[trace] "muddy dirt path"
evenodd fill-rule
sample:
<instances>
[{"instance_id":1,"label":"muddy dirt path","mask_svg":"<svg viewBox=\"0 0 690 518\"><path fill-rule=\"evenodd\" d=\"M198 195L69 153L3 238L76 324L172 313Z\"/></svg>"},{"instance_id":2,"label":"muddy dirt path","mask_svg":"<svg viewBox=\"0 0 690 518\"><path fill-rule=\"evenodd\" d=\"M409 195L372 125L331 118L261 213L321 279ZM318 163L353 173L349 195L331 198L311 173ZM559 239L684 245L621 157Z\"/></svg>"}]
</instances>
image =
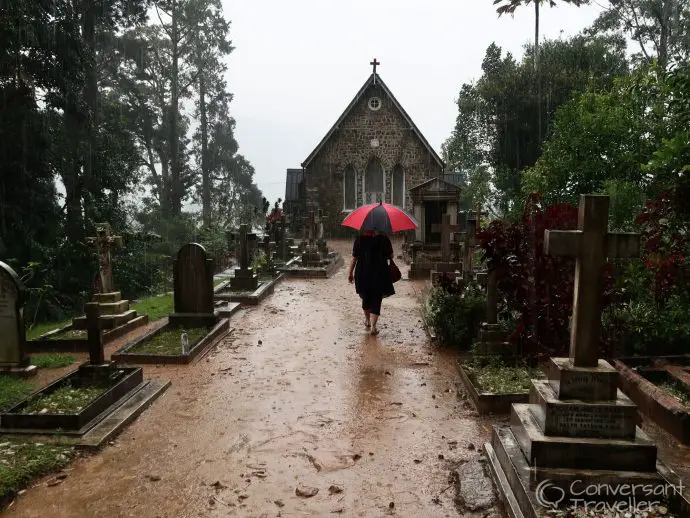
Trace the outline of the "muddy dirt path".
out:
<instances>
[{"instance_id":1,"label":"muddy dirt path","mask_svg":"<svg viewBox=\"0 0 690 518\"><path fill-rule=\"evenodd\" d=\"M373 517L394 515L407 517L502 516L493 508L475 514L458 510L454 504L455 488L448 478L455 466L479 455L477 450L489 436L489 429L456 394L457 377L452 356L430 346L422 329L417 297L424 284L405 281L396 284L397 296L385 300L378 338L366 335L355 290L347 282L347 265L328 280L286 280L257 308L246 310L233 318L235 332L199 363L184 367L147 367L145 376L171 379L173 384L160 399L99 454L80 459L71 466L63 483L52 488L40 483L17 500L6 514L12 517L217 517L334 516ZM318 495L308 498L295 495L299 485L318 489ZM347 255L347 243L339 246Z\"/></svg>"}]
</instances>

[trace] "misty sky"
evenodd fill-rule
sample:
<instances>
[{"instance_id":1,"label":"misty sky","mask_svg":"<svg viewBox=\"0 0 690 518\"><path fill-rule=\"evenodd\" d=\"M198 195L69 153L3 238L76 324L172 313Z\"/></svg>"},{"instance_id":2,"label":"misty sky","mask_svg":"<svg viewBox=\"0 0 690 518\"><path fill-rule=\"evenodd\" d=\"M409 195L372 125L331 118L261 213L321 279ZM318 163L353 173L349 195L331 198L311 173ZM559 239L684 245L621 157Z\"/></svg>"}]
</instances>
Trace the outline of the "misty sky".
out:
<instances>
[{"instance_id":1,"label":"misty sky","mask_svg":"<svg viewBox=\"0 0 690 518\"><path fill-rule=\"evenodd\" d=\"M255 166L257 183L271 203L285 195L285 169L299 166L335 122L371 73L370 63L375 56L381 63L377 71L436 151L453 129L457 112L455 101L461 84L478 78L485 50L492 41L517 56L522 56L522 46L534 36L534 12L531 6L511 16L498 18L491 0L223 0L225 16L231 21L231 36L235 49L229 58L228 84L234 98L230 108L237 122L236 135L242 153ZM594 1L593 5L578 8L561 5L553 9L541 8L541 37L550 39L574 35L589 25L603 9L605 0Z\"/></svg>"}]
</instances>

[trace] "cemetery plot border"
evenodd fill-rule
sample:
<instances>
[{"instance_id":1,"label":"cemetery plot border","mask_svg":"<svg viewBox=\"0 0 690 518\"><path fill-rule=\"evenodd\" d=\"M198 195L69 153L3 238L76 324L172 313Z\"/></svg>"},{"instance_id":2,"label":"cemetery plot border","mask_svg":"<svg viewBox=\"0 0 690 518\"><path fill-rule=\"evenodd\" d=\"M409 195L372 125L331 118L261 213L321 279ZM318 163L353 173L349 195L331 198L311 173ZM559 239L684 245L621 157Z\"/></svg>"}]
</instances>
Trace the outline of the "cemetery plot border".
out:
<instances>
[{"instance_id":1,"label":"cemetery plot border","mask_svg":"<svg viewBox=\"0 0 690 518\"><path fill-rule=\"evenodd\" d=\"M324 266L313 267L303 266L301 263L301 256L297 256L289 261L283 266L278 268L278 271L290 278L328 278L336 272L340 267L344 265L344 260L341 254L337 252L329 252L328 256L324 261Z\"/></svg>"},{"instance_id":2,"label":"cemetery plot border","mask_svg":"<svg viewBox=\"0 0 690 518\"><path fill-rule=\"evenodd\" d=\"M690 401L685 404L666 392L660 385L665 382L673 383L686 393L690 397L690 354L680 356L656 357L641 357L623 358L613 361L613 366L621 373L619 378L621 390L638 406L640 411L683 444L690 445Z\"/></svg>"},{"instance_id":3,"label":"cemetery plot border","mask_svg":"<svg viewBox=\"0 0 690 518\"><path fill-rule=\"evenodd\" d=\"M77 331L83 331L83 338L60 338L60 336L75 330L72 323L68 325L48 332L40 336L33 340L26 340L27 351L36 353L43 352L88 352L87 336L85 328ZM116 340L138 328L146 325L150 322L148 315L141 315L115 328L107 330L103 330L103 341L104 345Z\"/></svg>"},{"instance_id":4,"label":"cemetery plot border","mask_svg":"<svg viewBox=\"0 0 690 518\"><path fill-rule=\"evenodd\" d=\"M236 290L232 290L231 285L231 280L224 281L214 288L214 301L226 301L238 303L245 305L258 305L261 301L274 292L276 285L283 280L284 274L280 274L270 280L259 281L257 289L252 292L248 292Z\"/></svg>"},{"instance_id":5,"label":"cemetery plot border","mask_svg":"<svg viewBox=\"0 0 690 518\"><path fill-rule=\"evenodd\" d=\"M150 332L121 348L112 355L112 360L126 364L189 364L202 357L226 336L234 331L230 326L228 318L221 318L204 336L194 343L189 344L190 348L183 354L180 346L180 354L172 355L167 354L139 353L135 349L161 334L179 328L168 323Z\"/></svg>"},{"instance_id":6,"label":"cemetery plot border","mask_svg":"<svg viewBox=\"0 0 690 518\"><path fill-rule=\"evenodd\" d=\"M517 403L529 403L529 388L519 392L492 392L486 391L475 381L475 375L471 366L466 362L458 359L457 366L462 383L468 394L469 398L477 412L481 415L507 415L511 413L512 404ZM519 360L515 358L514 363L517 367Z\"/></svg>"},{"instance_id":7,"label":"cemetery plot border","mask_svg":"<svg viewBox=\"0 0 690 518\"><path fill-rule=\"evenodd\" d=\"M19 403L0 415L0 433L30 436L46 441L68 443L82 446L99 447L114 436L144 410L161 394L170 386L170 381L144 381L142 368L122 367L111 364L96 366L85 363L76 370L35 392ZM24 409L39 398L48 396L65 387L83 388L98 387L106 390L79 411L70 413L25 413Z\"/></svg>"}]
</instances>

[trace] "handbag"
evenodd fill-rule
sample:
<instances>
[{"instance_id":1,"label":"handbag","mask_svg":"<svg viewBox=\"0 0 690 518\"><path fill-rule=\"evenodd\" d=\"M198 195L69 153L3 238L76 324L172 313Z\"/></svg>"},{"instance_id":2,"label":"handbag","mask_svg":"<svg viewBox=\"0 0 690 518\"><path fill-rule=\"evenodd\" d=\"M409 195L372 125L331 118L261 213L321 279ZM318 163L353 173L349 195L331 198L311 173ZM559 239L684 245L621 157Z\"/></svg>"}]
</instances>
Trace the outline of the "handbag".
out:
<instances>
[{"instance_id":1,"label":"handbag","mask_svg":"<svg viewBox=\"0 0 690 518\"><path fill-rule=\"evenodd\" d=\"M394 262L393 260L390 260L389 267L388 265L389 271L390 279L392 283L395 283L399 281L402 277L401 271L400 270Z\"/></svg>"}]
</instances>

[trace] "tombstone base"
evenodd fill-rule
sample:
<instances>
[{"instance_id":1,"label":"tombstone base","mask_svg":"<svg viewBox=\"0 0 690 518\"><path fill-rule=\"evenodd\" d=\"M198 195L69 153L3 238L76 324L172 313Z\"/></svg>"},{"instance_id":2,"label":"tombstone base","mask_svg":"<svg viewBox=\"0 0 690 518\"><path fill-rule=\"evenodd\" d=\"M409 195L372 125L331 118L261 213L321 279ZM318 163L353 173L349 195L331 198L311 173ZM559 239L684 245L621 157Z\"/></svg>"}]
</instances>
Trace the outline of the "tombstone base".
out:
<instances>
[{"instance_id":1,"label":"tombstone base","mask_svg":"<svg viewBox=\"0 0 690 518\"><path fill-rule=\"evenodd\" d=\"M636 428L636 434L634 440L549 436L545 435L531 411L529 404L514 404L511 411L511 430L530 465L546 468L557 468L591 470L649 471L654 471L656 463L657 451L656 445L640 428Z\"/></svg>"},{"instance_id":2,"label":"tombstone base","mask_svg":"<svg viewBox=\"0 0 690 518\"><path fill-rule=\"evenodd\" d=\"M36 374L38 370L37 366L33 365L29 365L24 367L14 366L4 366L0 367L0 375L7 375L15 377L27 378L32 376Z\"/></svg>"},{"instance_id":3,"label":"tombstone base","mask_svg":"<svg viewBox=\"0 0 690 518\"><path fill-rule=\"evenodd\" d=\"M551 358L547 369L547 374L551 384L559 399L579 399L591 401L602 400L615 400L618 386L618 371L607 362L599 358L597 367L575 367L570 358Z\"/></svg>"},{"instance_id":4,"label":"tombstone base","mask_svg":"<svg viewBox=\"0 0 690 518\"><path fill-rule=\"evenodd\" d=\"M641 511L650 511L646 504L659 505L661 500L668 511L680 516L690 516L690 504L683 494L684 487L678 475L659 461L650 472L638 471L553 469L532 466L525 457L516 438L508 426L493 425L492 440L484 445L490 471L509 517L520 518L545 518L553 516L553 504L562 509L575 505L584 506L586 501L589 510L593 510L596 503L605 502L621 515L635 511L635 505Z\"/></svg>"},{"instance_id":5,"label":"tombstone base","mask_svg":"<svg viewBox=\"0 0 690 518\"><path fill-rule=\"evenodd\" d=\"M250 268L245 270L241 269L235 269L234 274L230 281L231 289L245 291L253 291L257 289L258 285L258 274L254 273L253 269Z\"/></svg>"},{"instance_id":6,"label":"tombstone base","mask_svg":"<svg viewBox=\"0 0 690 518\"><path fill-rule=\"evenodd\" d=\"M189 313L171 313L168 317L168 322L170 327L192 328L205 327L214 327L218 321L218 316L214 313L209 314Z\"/></svg>"},{"instance_id":7,"label":"tombstone base","mask_svg":"<svg viewBox=\"0 0 690 518\"><path fill-rule=\"evenodd\" d=\"M117 291L115 292L103 293L99 293L95 294L93 300L100 304L115 303L121 301L121 292Z\"/></svg>"},{"instance_id":8,"label":"tombstone base","mask_svg":"<svg viewBox=\"0 0 690 518\"><path fill-rule=\"evenodd\" d=\"M611 401L598 401L566 400L558 399L553 389L547 380L533 380L530 392L530 411L545 435L564 437L588 437L614 439L625 439L634 440L636 433L636 426L638 421L637 406L619 390L616 399Z\"/></svg>"}]
</instances>

